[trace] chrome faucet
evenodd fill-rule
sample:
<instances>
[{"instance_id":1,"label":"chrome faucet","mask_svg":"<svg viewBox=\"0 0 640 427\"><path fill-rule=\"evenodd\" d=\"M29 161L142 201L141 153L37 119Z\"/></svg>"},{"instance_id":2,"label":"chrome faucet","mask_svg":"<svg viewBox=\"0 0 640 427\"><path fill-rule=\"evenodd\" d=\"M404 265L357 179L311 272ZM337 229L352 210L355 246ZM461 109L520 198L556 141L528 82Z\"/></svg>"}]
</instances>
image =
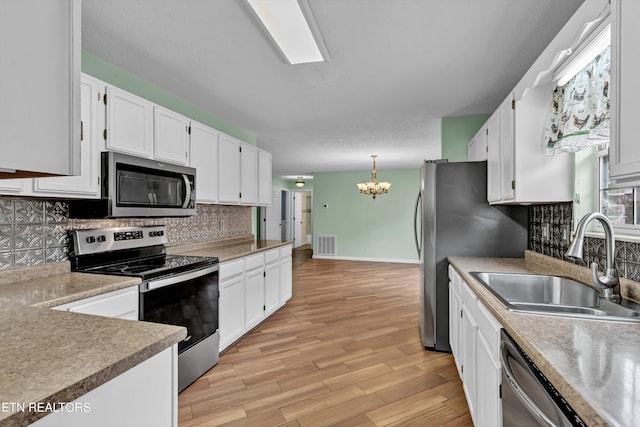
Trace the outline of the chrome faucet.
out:
<instances>
[{"instance_id":1,"label":"chrome faucet","mask_svg":"<svg viewBox=\"0 0 640 427\"><path fill-rule=\"evenodd\" d=\"M584 238L587 225L593 220L597 220L602 224L605 234L606 255L604 276L598 277L598 264L595 262L591 263L592 279L593 283L600 291L600 296L614 302L621 302L621 297L619 292L619 280L615 266L615 240L613 226L607 217L601 213L597 212L593 212L584 216L579 222L577 226L574 238L565 254L566 258L573 260L583 259L583 252Z\"/></svg>"}]
</instances>

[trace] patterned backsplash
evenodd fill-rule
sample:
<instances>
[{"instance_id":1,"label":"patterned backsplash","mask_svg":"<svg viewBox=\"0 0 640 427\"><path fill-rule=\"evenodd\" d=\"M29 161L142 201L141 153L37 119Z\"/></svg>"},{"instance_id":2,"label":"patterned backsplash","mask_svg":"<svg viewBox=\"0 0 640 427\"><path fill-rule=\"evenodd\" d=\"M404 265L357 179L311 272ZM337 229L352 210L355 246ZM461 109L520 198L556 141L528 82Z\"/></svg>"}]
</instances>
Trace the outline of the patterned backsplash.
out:
<instances>
[{"instance_id":1,"label":"patterned backsplash","mask_svg":"<svg viewBox=\"0 0 640 427\"><path fill-rule=\"evenodd\" d=\"M2 197L0 201L0 269L5 269L66 260L68 251L68 243L67 230L139 225L167 225L168 246L214 240L244 235L252 233L251 208L242 206L197 205L197 215L183 218L129 218L106 220L81 220L68 218L68 202L59 200L45 200L10 198Z\"/></svg>"},{"instance_id":2,"label":"patterned backsplash","mask_svg":"<svg viewBox=\"0 0 640 427\"><path fill-rule=\"evenodd\" d=\"M568 248L572 227L572 203L561 203L560 204L540 205L531 206L529 212L529 249L547 255L560 259L564 259L564 254ZM640 282L640 243L623 241L617 239L615 252L616 268L620 276L631 280ZM588 266L593 262L597 262L602 270L604 265L606 251L604 238L586 237L584 247L584 261L577 261L579 265Z\"/></svg>"}]
</instances>

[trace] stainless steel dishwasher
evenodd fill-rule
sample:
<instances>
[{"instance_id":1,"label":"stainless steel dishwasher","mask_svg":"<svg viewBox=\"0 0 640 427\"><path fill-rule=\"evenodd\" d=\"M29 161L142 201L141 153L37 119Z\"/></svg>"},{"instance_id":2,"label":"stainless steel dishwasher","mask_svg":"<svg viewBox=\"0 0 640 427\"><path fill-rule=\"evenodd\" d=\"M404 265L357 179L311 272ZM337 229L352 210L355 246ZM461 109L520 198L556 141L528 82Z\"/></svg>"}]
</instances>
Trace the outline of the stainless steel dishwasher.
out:
<instances>
[{"instance_id":1,"label":"stainless steel dishwasher","mask_svg":"<svg viewBox=\"0 0 640 427\"><path fill-rule=\"evenodd\" d=\"M587 426L529 358L503 329L501 333L501 345L502 385L501 389L502 405L503 427L534 427L543 426L547 427L582 426Z\"/></svg>"}]
</instances>

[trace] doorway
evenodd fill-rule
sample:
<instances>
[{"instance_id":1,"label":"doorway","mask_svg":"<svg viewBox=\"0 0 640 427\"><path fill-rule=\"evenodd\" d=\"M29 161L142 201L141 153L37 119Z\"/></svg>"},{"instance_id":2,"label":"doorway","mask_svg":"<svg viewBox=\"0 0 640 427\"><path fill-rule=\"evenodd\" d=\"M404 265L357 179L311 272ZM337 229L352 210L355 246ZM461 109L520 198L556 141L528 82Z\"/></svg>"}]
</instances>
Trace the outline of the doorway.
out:
<instances>
[{"instance_id":1,"label":"doorway","mask_svg":"<svg viewBox=\"0 0 640 427\"><path fill-rule=\"evenodd\" d=\"M290 208L290 194L289 190L281 188L273 188L272 193L272 205L261 209L260 212L262 226L260 232L260 238L270 240L291 240L291 231L289 226Z\"/></svg>"},{"instance_id":2,"label":"doorway","mask_svg":"<svg viewBox=\"0 0 640 427\"><path fill-rule=\"evenodd\" d=\"M291 240L293 240L293 247L297 248L304 245L312 245L312 191L291 191L291 219L292 226L291 229Z\"/></svg>"}]
</instances>

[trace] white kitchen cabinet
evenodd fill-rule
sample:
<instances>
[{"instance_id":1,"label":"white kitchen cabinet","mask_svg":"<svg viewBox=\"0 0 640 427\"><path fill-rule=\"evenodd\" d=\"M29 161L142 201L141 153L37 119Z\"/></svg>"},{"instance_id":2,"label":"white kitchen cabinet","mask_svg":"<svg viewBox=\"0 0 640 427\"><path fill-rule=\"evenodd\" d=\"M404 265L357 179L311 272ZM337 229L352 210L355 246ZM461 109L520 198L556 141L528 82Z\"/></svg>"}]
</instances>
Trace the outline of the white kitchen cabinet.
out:
<instances>
[{"instance_id":1,"label":"white kitchen cabinet","mask_svg":"<svg viewBox=\"0 0 640 427\"><path fill-rule=\"evenodd\" d=\"M280 249L273 249L265 253L264 280L264 316L267 317L274 313L280 306Z\"/></svg>"},{"instance_id":2,"label":"white kitchen cabinet","mask_svg":"<svg viewBox=\"0 0 640 427\"><path fill-rule=\"evenodd\" d=\"M218 172L219 168L218 145L219 132L211 128L197 122L191 121L190 144L190 166L196 168L197 173L196 200L199 203L214 203L218 202Z\"/></svg>"},{"instance_id":3,"label":"white kitchen cabinet","mask_svg":"<svg viewBox=\"0 0 640 427\"><path fill-rule=\"evenodd\" d=\"M476 363L476 344L477 334L476 311L476 301L478 300L463 280L461 283L462 305L462 309L461 334L463 343L462 348L462 374L463 390L465 394L469 408L471 417L476 423L476 374L477 370Z\"/></svg>"},{"instance_id":4,"label":"white kitchen cabinet","mask_svg":"<svg viewBox=\"0 0 640 427\"><path fill-rule=\"evenodd\" d=\"M80 300L54 307L55 310L66 311L109 317L132 320L138 320L139 302L139 288L134 286Z\"/></svg>"},{"instance_id":5,"label":"white kitchen cabinet","mask_svg":"<svg viewBox=\"0 0 640 427\"><path fill-rule=\"evenodd\" d=\"M7 178L44 175L74 175L80 173L80 65L81 43L81 4L79 0L35 0L26 2L21 0L3 0L0 4L0 38L3 42L0 63L3 81L0 99L0 139L4 142L0 160L0 178Z\"/></svg>"},{"instance_id":6,"label":"white kitchen cabinet","mask_svg":"<svg viewBox=\"0 0 640 427\"><path fill-rule=\"evenodd\" d=\"M488 135L488 162L487 169L488 202L495 204L521 204L559 202L571 201L573 180L572 157L567 152L554 156L548 156L541 135L552 94L552 87L548 83L528 90L522 99L516 101L512 92L487 121Z\"/></svg>"},{"instance_id":7,"label":"white kitchen cabinet","mask_svg":"<svg viewBox=\"0 0 640 427\"><path fill-rule=\"evenodd\" d=\"M246 257L245 262L245 329L248 331L260 323L264 318L265 297L264 288L264 254L260 253Z\"/></svg>"},{"instance_id":8,"label":"white kitchen cabinet","mask_svg":"<svg viewBox=\"0 0 640 427\"><path fill-rule=\"evenodd\" d=\"M169 426L174 427L178 426L177 353L177 344L164 350L69 403L68 406L79 410L54 412L34 422L31 426L38 427L48 427L121 426Z\"/></svg>"},{"instance_id":9,"label":"white kitchen cabinet","mask_svg":"<svg viewBox=\"0 0 640 427\"><path fill-rule=\"evenodd\" d=\"M31 179L26 178L24 179L0 179L0 194L14 195L18 195L25 192L25 188L31 188Z\"/></svg>"},{"instance_id":10,"label":"white kitchen cabinet","mask_svg":"<svg viewBox=\"0 0 640 427\"><path fill-rule=\"evenodd\" d=\"M636 96L640 91L640 59L637 54L640 31L637 24L637 20L640 15L640 2L632 0L611 0L612 17L611 64L611 134L609 176L611 184L618 187L628 187L640 185L640 145L637 141L637 137L634 123L640 113L640 99Z\"/></svg>"},{"instance_id":11,"label":"white kitchen cabinet","mask_svg":"<svg viewBox=\"0 0 640 427\"><path fill-rule=\"evenodd\" d=\"M264 150L258 149L258 205L263 206L271 206L272 200L272 154Z\"/></svg>"},{"instance_id":12,"label":"white kitchen cabinet","mask_svg":"<svg viewBox=\"0 0 640 427\"><path fill-rule=\"evenodd\" d=\"M240 203L244 205L256 205L258 202L258 149L254 146L245 143L241 143L240 148L240 154L241 164L240 169L241 175L240 180L241 184L240 199Z\"/></svg>"},{"instance_id":13,"label":"white kitchen cabinet","mask_svg":"<svg viewBox=\"0 0 640 427\"><path fill-rule=\"evenodd\" d=\"M292 245L287 245L280 248L280 290L279 294L280 298L280 306L283 306L292 296Z\"/></svg>"},{"instance_id":14,"label":"white kitchen cabinet","mask_svg":"<svg viewBox=\"0 0 640 427\"><path fill-rule=\"evenodd\" d=\"M154 104L153 108L154 116L154 159L182 165L189 165L189 119L179 114Z\"/></svg>"},{"instance_id":15,"label":"white kitchen cabinet","mask_svg":"<svg viewBox=\"0 0 640 427\"><path fill-rule=\"evenodd\" d=\"M106 128L103 135L106 149L146 158L153 158L153 103L113 86L106 86Z\"/></svg>"},{"instance_id":16,"label":"white kitchen cabinet","mask_svg":"<svg viewBox=\"0 0 640 427\"><path fill-rule=\"evenodd\" d=\"M244 267L244 259L240 259L221 263L219 273L219 288L220 292L219 303L220 350L223 350L241 337L245 332L245 290Z\"/></svg>"},{"instance_id":17,"label":"white kitchen cabinet","mask_svg":"<svg viewBox=\"0 0 640 427\"><path fill-rule=\"evenodd\" d=\"M462 379L462 348L463 344L462 337L462 307L461 286L461 278L457 272L449 265L449 276L450 280L449 285L449 333L450 345L458 373Z\"/></svg>"},{"instance_id":18,"label":"white kitchen cabinet","mask_svg":"<svg viewBox=\"0 0 640 427\"><path fill-rule=\"evenodd\" d=\"M219 196L219 202L236 204L240 202L240 141L225 134L221 133L219 137L219 166L218 170Z\"/></svg>"},{"instance_id":19,"label":"white kitchen cabinet","mask_svg":"<svg viewBox=\"0 0 640 427\"><path fill-rule=\"evenodd\" d=\"M500 349L500 335L501 325L479 299L453 267L449 266L449 275L450 338L453 356L461 378L463 382L463 389L474 425L478 427L501 427L502 422L500 390L501 378L501 370L499 353Z\"/></svg>"},{"instance_id":20,"label":"white kitchen cabinet","mask_svg":"<svg viewBox=\"0 0 640 427\"><path fill-rule=\"evenodd\" d=\"M81 166L80 175L70 177L36 178L33 183L33 194L56 197L72 197L95 198L100 197L100 152L98 144L99 133L104 127L105 112L102 98L107 84L90 76L82 74L80 83L81 97Z\"/></svg>"},{"instance_id":21,"label":"white kitchen cabinet","mask_svg":"<svg viewBox=\"0 0 640 427\"><path fill-rule=\"evenodd\" d=\"M488 150L488 133L487 126L486 124L481 127L469 143L467 152L468 156L468 161L480 161L487 160Z\"/></svg>"},{"instance_id":22,"label":"white kitchen cabinet","mask_svg":"<svg viewBox=\"0 0 640 427\"><path fill-rule=\"evenodd\" d=\"M502 427L502 412L500 392L501 376L501 367L499 355L500 347L500 331L501 327L499 323L480 301L477 301L477 317L478 333L476 343L476 355L477 361L476 368L477 380L476 407L475 426L480 427Z\"/></svg>"}]
</instances>

